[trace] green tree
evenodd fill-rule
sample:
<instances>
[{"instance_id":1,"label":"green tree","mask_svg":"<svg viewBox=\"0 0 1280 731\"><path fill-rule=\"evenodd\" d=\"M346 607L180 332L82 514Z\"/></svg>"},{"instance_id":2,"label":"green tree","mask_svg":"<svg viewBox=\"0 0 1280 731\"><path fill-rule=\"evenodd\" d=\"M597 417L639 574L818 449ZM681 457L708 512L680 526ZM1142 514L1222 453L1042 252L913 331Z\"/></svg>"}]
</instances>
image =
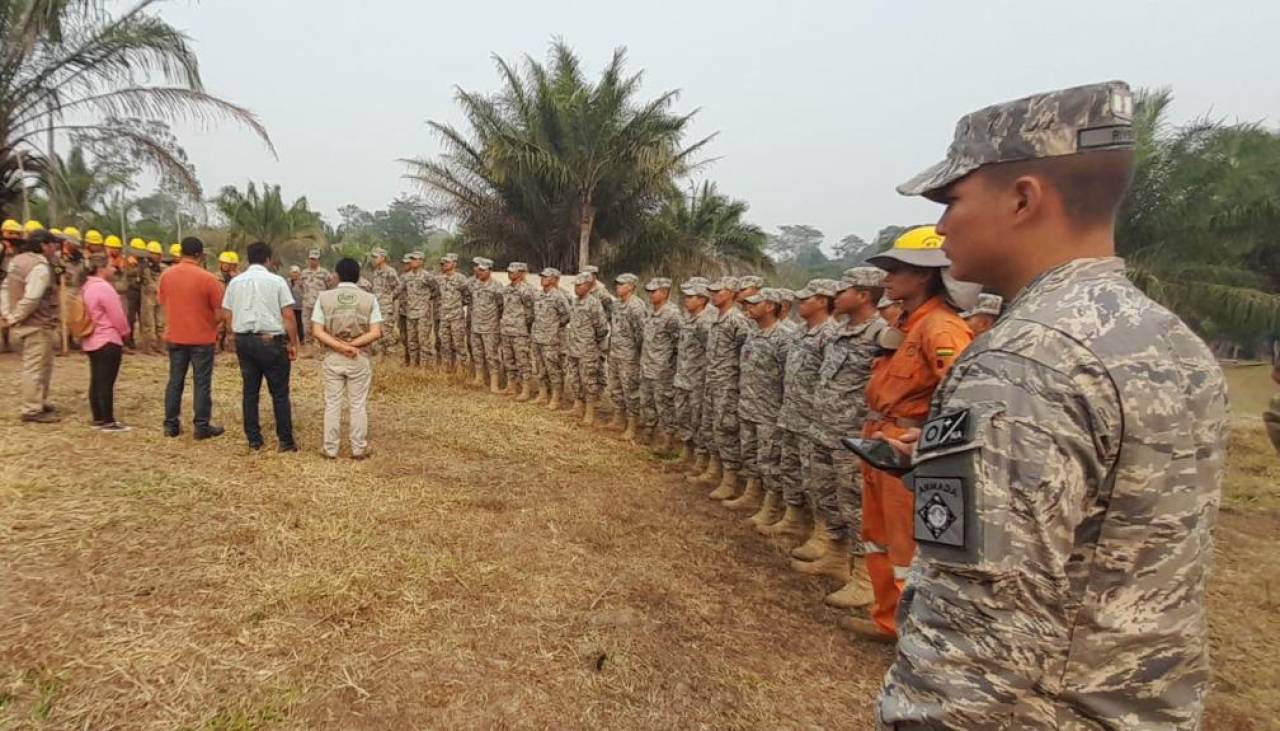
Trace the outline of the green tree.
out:
<instances>
[{"instance_id":1,"label":"green tree","mask_svg":"<svg viewBox=\"0 0 1280 731\"><path fill-rule=\"evenodd\" d=\"M393 260L397 260L409 251L424 251L429 245L429 236L439 229L431 223L437 214L433 208L419 197L403 195L392 200L386 209L369 212L353 204L344 205L337 210L343 222L332 232L337 239L365 253L375 247L385 248Z\"/></svg>"},{"instance_id":2,"label":"green tree","mask_svg":"<svg viewBox=\"0 0 1280 731\"><path fill-rule=\"evenodd\" d=\"M226 118L247 126L270 147L269 137L252 112L205 92L197 60L186 35L147 11L157 0L140 0L115 16L105 10L101 0L0 0L0 176L0 206L13 213L15 171L20 158L28 175L45 172L53 140L60 135L86 140L116 140L131 146L152 169L175 177L195 192L200 188L174 140L156 135L150 122L181 119L205 124Z\"/></svg>"},{"instance_id":3,"label":"green tree","mask_svg":"<svg viewBox=\"0 0 1280 731\"><path fill-rule=\"evenodd\" d=\"M286 205L279 185L263 184L261 192L252 181L243 193L234 186L226 186L212 202L215 210L225 219L231 238L231 245L239 249L256 240L271 244L280 258L305 259L301 249L309 246L322 236L324 229L320 215L310 210L306 197L299 197L292 204Z\"/></svg>"},{"instance_id":4,"label":"green tree","mask_svg":"<svg viewBox=\"0 0 1280 731\"><path fill-rule=\"evenodd\" d=\"M748 203L720 194L713 183L705 182L688 198L672 188L662 209L647 225L644 232L616 249L608 261L610 270L629 270L644 273L661 273L680 279L700 273L709 275L773 269L765 251L766 235L759 227L744 221Z\"/></svg>"}]
</instances>

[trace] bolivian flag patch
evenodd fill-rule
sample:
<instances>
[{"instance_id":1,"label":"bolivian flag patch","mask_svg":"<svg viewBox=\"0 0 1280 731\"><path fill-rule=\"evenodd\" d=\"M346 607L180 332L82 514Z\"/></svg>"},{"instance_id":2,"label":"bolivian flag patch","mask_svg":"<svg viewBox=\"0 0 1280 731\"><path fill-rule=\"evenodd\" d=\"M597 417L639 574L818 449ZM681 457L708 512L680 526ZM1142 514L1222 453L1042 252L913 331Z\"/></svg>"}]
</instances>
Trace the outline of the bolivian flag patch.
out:
<instances>
[{"instance_id":1,"label":"bolivian flag patch","mask_svg":"<svg viewBox=\"0 0 1280 731\"><path fill-rule=\"evenodd\" d=\"M952 357L956 354L956 350L954 348L946 347L936 348L936 356L942 358L948 357Z\"/></svg>"}]
</instances>

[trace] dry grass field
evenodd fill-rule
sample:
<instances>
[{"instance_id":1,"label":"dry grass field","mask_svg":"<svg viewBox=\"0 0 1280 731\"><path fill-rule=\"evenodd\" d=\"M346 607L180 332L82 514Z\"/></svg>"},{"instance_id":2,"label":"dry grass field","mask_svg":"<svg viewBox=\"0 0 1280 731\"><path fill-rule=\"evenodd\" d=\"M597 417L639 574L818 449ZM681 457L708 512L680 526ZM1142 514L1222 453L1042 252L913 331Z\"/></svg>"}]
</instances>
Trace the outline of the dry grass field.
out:
<instances>
[{"instance_id":1,"label":"dry grass field","mask_svg":"<svg viewBox=\"0 0 1280 731\"><path fill-rule=\"evenodd\" d=\"M294 400L301 454L250 453L239 430L238 376L232 359L219 359L215 380L215 417L229 433L209 442L161 437L163 358L129 357L118 390L118 417L139 428L128 434L100 434L87 427L87 364L78 356L58 359L54 400L71 414L57 427L21 425L16 418L16 356L0 356L0 440L0 729L759 728L869 728L872 702L892 651L846 638L820 600L828 584L789 572L781 553L641 451L537 407L451 386L443 378L389 366L379 369L372 406L372 459L324 461L318 451L321 409L317 363L304 360L295 373ZM1280 716L1280 463L1257 428L1241 428L1235 439L1211 596L1215 681L1210 701L1211 728L1274 729Z\"/></svg>"}]
</instances>

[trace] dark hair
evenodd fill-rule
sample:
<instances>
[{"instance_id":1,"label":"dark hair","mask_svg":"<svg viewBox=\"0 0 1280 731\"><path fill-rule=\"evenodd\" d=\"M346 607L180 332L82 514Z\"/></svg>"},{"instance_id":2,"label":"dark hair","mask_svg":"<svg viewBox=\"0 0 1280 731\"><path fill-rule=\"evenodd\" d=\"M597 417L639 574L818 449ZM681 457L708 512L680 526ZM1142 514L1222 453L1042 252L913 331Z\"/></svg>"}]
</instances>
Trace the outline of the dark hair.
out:
<instances>
[{"instance_id":1,"label":"dark hair","mask_svg":"<svg viewBox=\"0 0 1280 731\"><path fill-rule=\"evenodd\" d=\"M41 253L43 245L47 241L54 241L53 237L49 235L44 231L38 231L22 239L18 239L15 243L15 249L22 253Z\"/></svg>"},{"instance_id":2,"label":"dark hair","mask_svg":"<svg viewBox=\"0 0 1280 731\"><path fill-rule=\"evenodd\" d=\"M183 238L181 245L181 250L182 256L189 257L196 257L201 256L204 252L204 245L201 239L194 236Z\"/></svg>"},{"instance_id":3,"label":"dark hair","mask_svg":"<svg viewBox=\"0 0 1280 731\"><path fill-rule=\"evenodd\" d=\"M1134 166L1132 150L1106 150L993 165L988 181L997 185L1007 185L1019 177L1028 175L1042 178L1057 192L1068 220L1077 228L1088 228L1104 225L1113 225L1117 214L1132 181Z\"/></svg>"},{"instance_id":4,"label":"dark hair","mask_svg":"<svg viewBox=\"0 0 1280 731\"><path fill-rule=\"evenodd\" d=\"M360 264L353 258L346 257L339 260L334 267L340 282L357 283L360 273Z\"/></svg>"},{"instance_id":5,"label":"dark hair","mask_svg":"<svg viewBox=\"0 0 1280 731\"><path fill-rule=\"evenodd\" d=\"M110 262L109 258L104 254L94 254L88 257L88 271L92 274L96 275L100 271L108 266Z\"/></svg>"},{"instance_id":6,"label":"dark hair","mask_svg":"<svg viewBox=\"0 0 1280 731\"><path fill-rule=\"evenodd\" d=\"M858 287L859 290L868 293L872 306L876 306L884 296L885 289L882 287Z\"/></svg>"},{"instance_id":7,"label":"dark hair","mask_svg":"<svg viewBox=\"0 0 1280 731\"><path fill-rule=\"evenodd\" d=\"M248 246L246 254L249 263L265 265L272 254L271 246L261 241L256 241Z\"/></svg>"}]
</instances>

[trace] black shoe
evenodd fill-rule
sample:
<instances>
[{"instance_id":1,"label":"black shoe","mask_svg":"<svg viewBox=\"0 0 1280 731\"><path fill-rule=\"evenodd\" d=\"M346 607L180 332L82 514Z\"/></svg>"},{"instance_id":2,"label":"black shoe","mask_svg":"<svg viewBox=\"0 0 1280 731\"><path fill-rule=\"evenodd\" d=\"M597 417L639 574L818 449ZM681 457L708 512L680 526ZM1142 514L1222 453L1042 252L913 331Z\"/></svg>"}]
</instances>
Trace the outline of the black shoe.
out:
<instances>
[{"instance_id":1,"label":"black shoe","mask_svg":"<svg viewBox=\"0 0 1280 731\"><path fill-rule=\"evenodd\" d=\"M164 426L164 435L171 438L178 437L181 433L181 429L178 427Z\"/></svg>"},{"instance_id":2,"label":"black shoe","mask_svg":"<svg viewBox=\"0 0 1280 731\"><path fill-rule=\"evenodd\" d=\"M61 416L48 410L33 414L23 414L20 421L28 423L56 423L61 421Z\"/></svg>"},{"instance_id":3,"label":"black shoe","mask_svg":"<svg viewBox=\"0 0 1280 731\"><path fill-rule=\"evenodd\" d=\"M208 427L202 430L197 430L194 435L194 440L203 440L220 436L226 431L223 427L215 425L209 425Z\"/></svg>"},{"instance_id":4,"label":"black shoe","mask_svg":"<svg viewBox=\"0 0 1280 731\"><path fill-rule=\"evenodd\" d=\"M283 444L278 447L278 452L282 453L291 452L297 452L300 450L296 444Z\"/></svg>"},{"instance_id":5,"label":"black shoe","mask_svg":"<svg viewBox=\"0 0 1280 731\"><path fill-rule=\"evenodd\" d=\"M95 429L105 426L111 423L110 421L100 420L93 420L90 425Z\"/></svg>"},{"instance_id":6,"label":"black shoe","mask_svg":"<svg viewBox=\"0 0 1280 731\"><path fill-rule=\"evenodd\" d=\"M109 433L123 433L132 431L133 428L119 422L110 422L99 429L99 431Z\"/></svg>"},{"instance_id":7,"label":"black shoe","mask_svg":"<svg viewBox=\"0 0 1280 731\"><path fill-rule=\"evenodd\" d=\"M254 451L259 451L263 446L263 442L251 442L247 444L249 448Z\"/></svg>"}]
</instances>

